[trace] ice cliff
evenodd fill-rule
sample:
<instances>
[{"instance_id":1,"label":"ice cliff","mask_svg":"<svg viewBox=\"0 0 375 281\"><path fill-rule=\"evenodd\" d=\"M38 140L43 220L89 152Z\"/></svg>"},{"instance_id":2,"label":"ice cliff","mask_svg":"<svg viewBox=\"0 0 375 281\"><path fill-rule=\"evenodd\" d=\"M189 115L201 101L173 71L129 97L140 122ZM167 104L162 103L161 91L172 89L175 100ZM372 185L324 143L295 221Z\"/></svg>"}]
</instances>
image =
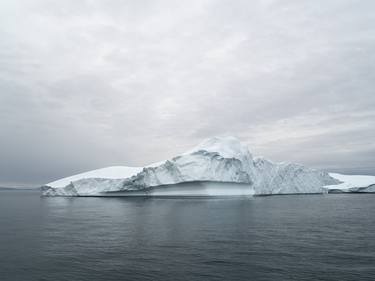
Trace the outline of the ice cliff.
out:
<instances>
[{"instance_id":1,"label":"ice cliff","mask_svg":"<svg viewBox=\"0 0 375 281\"><path fill-rule=\"evenodd\" d=\"M298 164L290 163L274 163L263 158L253 158L247 147L234 137L214 137L204 141L193 149L171 159L144 167L110 167L76 175L49 183L42 187L42 193L46 196L120 196L143 195L203 196L224 195L255 195L315 193L327 193L331 186L335 189L339 188L345 181L334 174L329 174L323 171L308 168ZM355 185L349 186L355 189Z\"/></svg>"}]
</instances>

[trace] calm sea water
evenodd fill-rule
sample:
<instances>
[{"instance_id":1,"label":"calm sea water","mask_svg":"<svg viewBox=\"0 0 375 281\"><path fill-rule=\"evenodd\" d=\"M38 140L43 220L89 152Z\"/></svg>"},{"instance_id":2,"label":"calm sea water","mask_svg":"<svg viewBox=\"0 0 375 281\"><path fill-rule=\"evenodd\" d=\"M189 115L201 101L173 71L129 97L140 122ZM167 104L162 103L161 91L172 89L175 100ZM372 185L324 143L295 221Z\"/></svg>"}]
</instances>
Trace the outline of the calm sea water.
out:
<instances>
[{"instance_id":1,"label":"calm sea water","mask_svg":"<svg viewBox=\"0 0 375 281\"><path fill-rule=\"evenodd\" d=\"M75 280L232 280L375 280L375 195L340 195L280 196L247 198L207 199L190 198L186 199L170 198L161 199L127 198L41 198L36 191L0 191L0 280Z\"/></svg>"}]
</instances>

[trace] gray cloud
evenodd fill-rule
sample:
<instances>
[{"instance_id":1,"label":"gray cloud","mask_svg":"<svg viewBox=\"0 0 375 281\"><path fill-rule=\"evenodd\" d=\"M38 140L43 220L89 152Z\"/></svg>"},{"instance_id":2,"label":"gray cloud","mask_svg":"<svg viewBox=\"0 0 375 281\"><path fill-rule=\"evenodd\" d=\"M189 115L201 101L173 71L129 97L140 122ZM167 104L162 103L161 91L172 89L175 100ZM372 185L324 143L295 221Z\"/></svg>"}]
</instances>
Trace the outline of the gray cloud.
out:
<instances>
[{"instance_id":1,"label":"gray cloud","mask_svg":"<svg viewBox=\"0 0 375 281\"><path fill-rule=\"evenodd\" d=\"M202 0L185 3L177 1L44 1L40 0L26 1L9 0L0 2L0 185L36 185L78 172L110 165L142 165L172 156L189 148L204 138L214 135L231 134L239 137L248 144L255 155L262 155L278 161L295 161L315 167L350 173L375 173L375 95L373 91L375 78L375 22L375 1L334 0L324 1L222 1Z\"/></svg>"}]
</instances>

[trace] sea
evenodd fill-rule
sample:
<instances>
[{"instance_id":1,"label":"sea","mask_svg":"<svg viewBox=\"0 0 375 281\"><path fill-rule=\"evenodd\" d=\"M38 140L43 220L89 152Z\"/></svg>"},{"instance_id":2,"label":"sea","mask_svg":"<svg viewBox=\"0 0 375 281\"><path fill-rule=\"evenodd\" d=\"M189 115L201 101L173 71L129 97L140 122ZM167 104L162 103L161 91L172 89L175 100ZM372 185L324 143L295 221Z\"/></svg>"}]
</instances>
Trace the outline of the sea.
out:
<instances>
[{"instance_id":1,"label":"sea","mask_svg":"<svg viewBox=\"0 0 375 281\"><path fill-rule=\"evenodd\" d=\"M284 196L185 198L173 197L137 198L113 197L109 198L91 197L70 198L58 197L41 197L39 191L0 191L0 281L51 280L55 281L106 280L163 280L168 281L193 280L338 280L375 280L375 194L282 195Z\"/></svg>"}]
</instances>

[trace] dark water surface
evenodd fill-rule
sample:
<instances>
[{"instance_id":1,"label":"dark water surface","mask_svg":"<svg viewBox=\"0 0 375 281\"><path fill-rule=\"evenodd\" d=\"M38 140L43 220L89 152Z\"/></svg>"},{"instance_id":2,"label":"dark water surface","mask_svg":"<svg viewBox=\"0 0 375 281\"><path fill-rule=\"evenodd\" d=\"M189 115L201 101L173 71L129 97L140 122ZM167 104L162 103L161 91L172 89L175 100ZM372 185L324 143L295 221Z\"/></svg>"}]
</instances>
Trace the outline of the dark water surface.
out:
<instances>
[{"instance_id":1,"label":"dark water surface","mask_svg":"<svg viewBox=\"0 0 375 281\"><path fill-rule=\"evenodd\" d=\"M165 199L125 198L40 198L37 191L0 191L0 280L67 280L71 281L90 280L293 280L375 280L375 195L338 194L301 196L280 196L247 198L209 199L189 198L185 199L169 198Z\"/></svg>"}]
</instances>

